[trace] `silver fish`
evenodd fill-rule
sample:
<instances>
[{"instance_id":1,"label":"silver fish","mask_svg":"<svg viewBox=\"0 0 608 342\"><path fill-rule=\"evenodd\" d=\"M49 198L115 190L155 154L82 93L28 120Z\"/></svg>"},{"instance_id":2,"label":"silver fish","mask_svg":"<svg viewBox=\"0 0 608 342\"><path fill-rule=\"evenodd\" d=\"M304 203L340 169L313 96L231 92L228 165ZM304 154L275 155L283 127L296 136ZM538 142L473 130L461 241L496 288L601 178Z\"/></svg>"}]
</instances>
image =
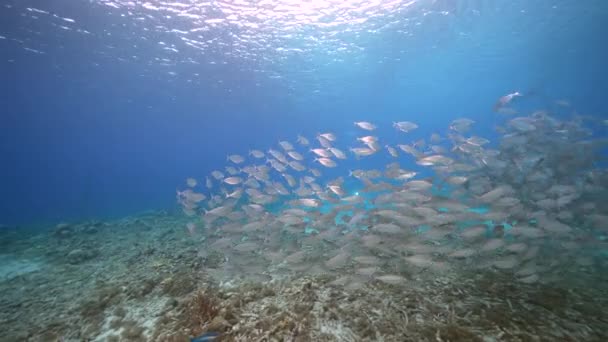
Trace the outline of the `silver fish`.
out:
<instances>
[{"instance_id":1,"label":"silver fish","mask_svg":"<svg viewBox=\"0 0 608 342\"><path fill-rule=\"evenodd\" d=\"M361 122L354 122L355 125L360 128L365 130L372 131L376 129L378 127L373 124L369 122L363 121L359 121Z\"/></svg>"},{"instance_id":2,"label":"silver fish","mask_svg":"<svg viewBox=\"0 0 608 342\"><path fill-rule=\"evenodd\" d=\"M400 131L405 132L403 133L408 133L418 128L418 125L412 122L406 121L402 121L400 122L393 122L393 127Z\"/></svg>"}]
</instances>

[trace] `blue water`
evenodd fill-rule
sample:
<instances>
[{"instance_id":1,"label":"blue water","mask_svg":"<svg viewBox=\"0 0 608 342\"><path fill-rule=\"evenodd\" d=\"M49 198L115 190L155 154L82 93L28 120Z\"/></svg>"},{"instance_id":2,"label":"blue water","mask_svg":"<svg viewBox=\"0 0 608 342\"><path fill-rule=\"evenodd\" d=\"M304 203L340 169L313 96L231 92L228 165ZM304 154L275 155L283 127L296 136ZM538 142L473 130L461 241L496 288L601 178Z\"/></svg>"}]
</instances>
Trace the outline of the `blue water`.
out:
<instances>
[{"instance_id":1,"label":"blue water","mask_svg":"<svg viewBox=\"0 0 608 342\"><path fill-rule=\"evenodd\" d=\"M284 138L293 142L298 132L311 139L317 132L330 131L347 138L356 135L353 121L368 120L380 125L377 135L396 141L399 133L390 127L391 121L412 120L420 126L406 142L444 131L451 120L466 116L477 121L473 133L492 139L501 116L491 111L497 97L519 89L529 95L518 104L518 110L547 109L559 112L554 100L566 99L578 113L607 119L605 100L608 89L608 50L605 41L608 30L608 1L477 1L425 0L397 2L377 1L387 7L355 11L367 2L350 1L354 9L345 24L341 13L322 1L294 2L299 9L266 9L267 18L254 18L236 10L237 22L204 23L208 19L230 20L230 14L216 10L219 2L181 2L186 5L211 4L197 19L163 9L161 2L91 1L42 1L4 0L0 5L0 223L10 225L125 216L149 209L176 210L175 191L187 177L203 178L212 170L223 167L227 153L245 153L252 148L266 149ZM365 161L380 168L389 160L385 154ZM184 38L207 42L202 50L189 44ZM358 167L352 159L343 167Z\"/></svg>"}]
</instances>

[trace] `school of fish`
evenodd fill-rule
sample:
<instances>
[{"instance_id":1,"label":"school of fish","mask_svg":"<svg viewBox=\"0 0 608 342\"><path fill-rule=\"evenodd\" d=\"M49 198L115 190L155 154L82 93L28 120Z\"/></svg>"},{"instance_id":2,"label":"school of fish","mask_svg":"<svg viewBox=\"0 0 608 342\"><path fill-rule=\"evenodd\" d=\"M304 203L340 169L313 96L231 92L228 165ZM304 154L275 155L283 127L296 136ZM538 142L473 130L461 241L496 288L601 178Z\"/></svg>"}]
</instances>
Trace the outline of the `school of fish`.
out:
<instances>
[{"instance_id":1,"label":"school of fish","mask_svg":"<svg viewBox=\"0 0 608 342\"><path fill-rule=\"evenodd\" d=\"M227 156L228 166L201 179L187 178L185 190L177 191L177 199L184 213L191 218L186 231L202 240L201 256L222 255L217 271L225 280L235 276L271 278L273 274L333 274L338 276L334 283L355 289L372 280L396 285L407 283L407 276L418 271L439 272L459 268L479 268L507 272L522 283L547 282L558 279L560 271L566 267L590 267L597 263L605 263L608 226L608 173L602 164L608 141L596 137L593 130L599 121L574 114L560 118L545 111L537 111L525 116L503 117L504 124L497 128L500 140L493 143L486 138L468 134L476 121L465 118L453 120L442 134L434 133L426 141L387 143L373 134L381 123L362 121L353 123L362 134L354 141L342 142L334 132L319 133L313 140L299 135L295 142L279 141L276 147ZM365 165L365 157L385 152L394 160L382 169L355 169L336 179L323 179L323 169L338 167L344 159L357 158L360 165ZM408 121L392 123L404 141L419 125ZM345 176L359 183L356 194L346 185ZM501 109L518 94L499 99ZM401 163L420 169L402 168ZM431 177L420 177L421 169Z\"/></svg>"}]
</instances>

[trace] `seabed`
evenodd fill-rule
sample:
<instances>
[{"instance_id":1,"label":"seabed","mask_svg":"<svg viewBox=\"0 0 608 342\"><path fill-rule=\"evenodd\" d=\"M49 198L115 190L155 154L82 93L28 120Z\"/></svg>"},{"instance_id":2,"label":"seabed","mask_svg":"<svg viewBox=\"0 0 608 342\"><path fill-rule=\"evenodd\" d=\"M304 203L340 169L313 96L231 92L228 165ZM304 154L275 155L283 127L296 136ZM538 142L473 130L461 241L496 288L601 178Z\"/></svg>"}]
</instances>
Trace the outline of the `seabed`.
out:
<instances>
[{"instance_id":1,"label":"seabed","mask_svg":"<svg viewBox=\"0 0 608 342\"><path fill-rule=\"evenodd\" d=\"M154 212L110 222L88 222L60 225L44 232L5 227L0 232L0 341L186 341L210 331L221 335L213 341L608 341L608 274L606 266L564 268L559 279L531 284L519 283L507 272L490 269L472 271L453 269L440 273L423 271L402 275L408 280L394 285L372 280L357 286L341 282L339 272L298 275L298 271L277 275L267 270L252 276L218 280L222 269L222 256L204 254L205 240L187 234L185 218L162 212Z\"/></svg>"}]
</instances>

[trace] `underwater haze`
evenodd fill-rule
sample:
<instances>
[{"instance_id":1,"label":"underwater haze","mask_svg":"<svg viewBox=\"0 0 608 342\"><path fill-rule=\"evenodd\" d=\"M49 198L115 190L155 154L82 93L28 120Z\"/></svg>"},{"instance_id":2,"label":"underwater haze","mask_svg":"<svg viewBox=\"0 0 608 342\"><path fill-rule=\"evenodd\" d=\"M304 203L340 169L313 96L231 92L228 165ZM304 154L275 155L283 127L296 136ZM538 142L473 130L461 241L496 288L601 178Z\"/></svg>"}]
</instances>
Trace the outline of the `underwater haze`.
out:
<instances>
[{"instance_id":1,"label":"underwater haze","mask_svg":"<svg viewBox=\"0 0 608 342\"><path fill-rule=\"evenodd\" d=\"M250 341L435 341L608 341L608 64L608 1L373 0L219 0L84 0L0 0L0 308L0 341L152 341L165 342Z\"/></svg>"}]
</instances>

